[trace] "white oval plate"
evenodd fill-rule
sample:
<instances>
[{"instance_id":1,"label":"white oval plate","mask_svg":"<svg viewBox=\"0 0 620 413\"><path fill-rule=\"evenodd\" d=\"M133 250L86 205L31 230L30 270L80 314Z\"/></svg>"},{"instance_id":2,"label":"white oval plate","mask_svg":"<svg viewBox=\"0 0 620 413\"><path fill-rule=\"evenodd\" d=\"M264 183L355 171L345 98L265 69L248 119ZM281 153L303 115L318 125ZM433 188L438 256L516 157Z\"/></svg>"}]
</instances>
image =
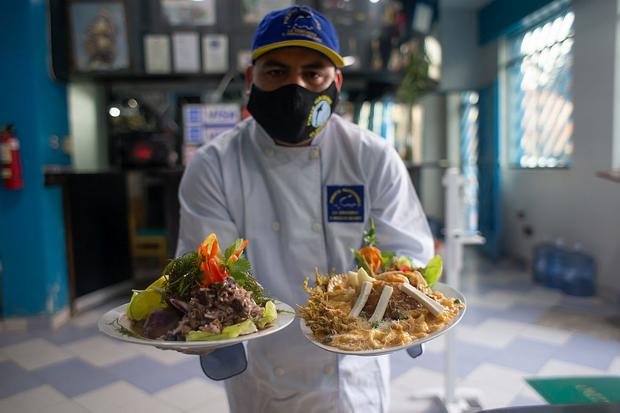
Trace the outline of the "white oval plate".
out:
<instances>
[{"instance_id":1,"label":"white oval plate","mask_svg":"<svg viewBox=\"0 0 620 413\"><path fill-rule=\"evenodd\" d=\"M293 309L289 305L275 300L276 307L279 311L278 316L271 327L265 329L254 333L240 336L236 338L210 341L194 341L190 342L182 341L169 341L144 338L131 330L131 324L126 315L126 310L128 303L117 307L109 311L102 316L98 323L99 330L105 334L116 339L137 344L154 346L161 349L184 350L212 350L237 344L246 341L255 339L269 335L285 328L292 322L295 317Z\"/></svg>"},{"instance_id":2,"label":"white oval plate","mask_svg":"<svg viewBox=\"0 0 620 413\"><path fill-rule=\"evenodd\" d=\"M430 334L420 339L405 345L379 349L354 351L344 350L321 343L314 339L312 331L305 323L305 319L300 319L300 327L302 332L307 339L315 345L323 349L334 353L350 355L367 356L375 356L392 353L401 350L430 341L440 336L460 322L464 314L467 307L465 299L462 293L447 285L442 283L436 283L432 290L438 291L448 297L459 299L464 305L464 308L452 319L450 323L445 326L441 329Z\"/></svg>"}]
</instances>

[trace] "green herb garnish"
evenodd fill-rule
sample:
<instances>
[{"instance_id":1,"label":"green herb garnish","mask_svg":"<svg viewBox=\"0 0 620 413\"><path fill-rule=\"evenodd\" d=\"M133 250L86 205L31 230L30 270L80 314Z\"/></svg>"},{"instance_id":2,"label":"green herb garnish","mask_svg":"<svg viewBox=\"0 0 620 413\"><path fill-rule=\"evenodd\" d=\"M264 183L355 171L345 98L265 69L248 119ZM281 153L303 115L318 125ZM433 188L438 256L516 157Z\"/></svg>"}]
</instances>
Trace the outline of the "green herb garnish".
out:
<instances>
[{"instance_id":1,"label":"green herb garnish","mask_svg":"<svg viewBox=\"0 0 620 413\"><path fill-rule=\"evenodd\" d=\"M186 298L193 287L199 285L202 278L202 274L197 264L198 256L196 252L189 252L177 258L171 260L164 270L162 274L168 276L168 280L164 285L164 293L169 297L179 297Z\"/></svg>"},{"instance_id":2,"label":"green herb garnish","mask_svg":"<svg viewBox=\"0 0 620 413\"><path fill-rule=\"evenodd\" d=\"M364 235L363 240L365 245L368 246L375 247L376 245L376 238L375 223L374 218L370 218L370 227L369 231L364 231Z\"/></svg>"}]
</instances>

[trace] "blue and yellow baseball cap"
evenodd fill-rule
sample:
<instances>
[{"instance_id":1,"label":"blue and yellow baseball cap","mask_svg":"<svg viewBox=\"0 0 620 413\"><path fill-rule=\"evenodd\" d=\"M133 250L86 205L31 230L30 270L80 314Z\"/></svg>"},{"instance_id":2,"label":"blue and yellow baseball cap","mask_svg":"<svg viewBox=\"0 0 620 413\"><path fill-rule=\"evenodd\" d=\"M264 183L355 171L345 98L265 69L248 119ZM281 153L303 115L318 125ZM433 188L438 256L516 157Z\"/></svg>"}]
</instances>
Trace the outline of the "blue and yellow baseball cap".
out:
<instances>
[{"instance_id":1,"label":"blue and yellow baseball cap","mask_svg":"<svg viewBox=\"0 0 620 413\"><path fill-rule=\"evenodd\" d=\"M339 52L339 42L335 28L330 21L317 11L308 6L301 6L297 5L288 8L271 12L266 15L255 30L252 46L252 60L256 60L266 53L279 48L295 46L308 48L320 52L332 61L336 67L344 67L344 62Z\"/></svg>"}]
</instances>

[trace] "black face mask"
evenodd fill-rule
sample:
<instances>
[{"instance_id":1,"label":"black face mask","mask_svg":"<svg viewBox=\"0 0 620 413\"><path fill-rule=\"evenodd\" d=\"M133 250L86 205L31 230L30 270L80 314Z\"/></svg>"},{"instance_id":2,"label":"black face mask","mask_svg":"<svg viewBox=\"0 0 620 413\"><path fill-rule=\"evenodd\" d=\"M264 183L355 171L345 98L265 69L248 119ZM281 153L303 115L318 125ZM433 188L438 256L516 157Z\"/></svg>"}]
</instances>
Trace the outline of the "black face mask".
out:
<instances>
[{"instance_id":1,"label":"black face mask","mask_svg":"<svg viewBox=\"0 0 620 413\"><path fill-rule=\"evenodd\" d=\"M253 85L247 108L257 122L262 126L272 139L287 143L294 144L313 138L319 133L326 124L338 101L338 91L334 81L328 88L320 92L313 92L296 84L290 84L269 92L260 89Z\"/></svg>"}]
</instances>

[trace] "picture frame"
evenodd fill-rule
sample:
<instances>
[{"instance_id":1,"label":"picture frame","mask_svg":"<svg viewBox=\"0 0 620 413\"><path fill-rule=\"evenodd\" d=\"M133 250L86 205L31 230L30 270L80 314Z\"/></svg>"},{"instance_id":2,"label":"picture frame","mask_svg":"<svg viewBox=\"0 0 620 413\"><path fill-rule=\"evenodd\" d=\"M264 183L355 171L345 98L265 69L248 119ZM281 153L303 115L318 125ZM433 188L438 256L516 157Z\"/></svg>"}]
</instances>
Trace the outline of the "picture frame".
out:
<instances>
[{"instance_id":1,"label":"picture frame","mask_svg":"<svg viewBox=\"0 0 620 413\"><path fill-rule=\"evenodd\" d=\"M272 11L292 6L294 4L294 0L241 0L242 12L242 17L243 23L250 24L258 24L266 14Z\"/></svg>"},{"instance_id":2,"label":"picture frame","mask_svg":"<svg viewBox=\"0 0 620 413\"><path fill-rule=\"evenodd\" d=\"M71 35L71 45L73 70L80 73L128 71L131 65L126 12L124 1L74 1L69 4L69 12Z\"/></svg>"},{"instance_id":3,"label":"picture frame","mask_svg":"<svg viewBox=\"0 0 620 413\"><path fill-rule=\"evenodd\" d=\"M171 73L171 69L170 36L167 34L146 34L143 36L144 50L144 69L146 74L167 74Z\"/></svg>"},{"instance_id":4,"label":"picture frame","mask_svg":"<svg viewBox=\"0 0 620 413\"><path fill-rule=\"evenodd\" d=\"M167 23L171 27L189 27L214 26L217 22L217 5L215 0L160 0L161 13Z\"/></svg>"}]
</instances>

